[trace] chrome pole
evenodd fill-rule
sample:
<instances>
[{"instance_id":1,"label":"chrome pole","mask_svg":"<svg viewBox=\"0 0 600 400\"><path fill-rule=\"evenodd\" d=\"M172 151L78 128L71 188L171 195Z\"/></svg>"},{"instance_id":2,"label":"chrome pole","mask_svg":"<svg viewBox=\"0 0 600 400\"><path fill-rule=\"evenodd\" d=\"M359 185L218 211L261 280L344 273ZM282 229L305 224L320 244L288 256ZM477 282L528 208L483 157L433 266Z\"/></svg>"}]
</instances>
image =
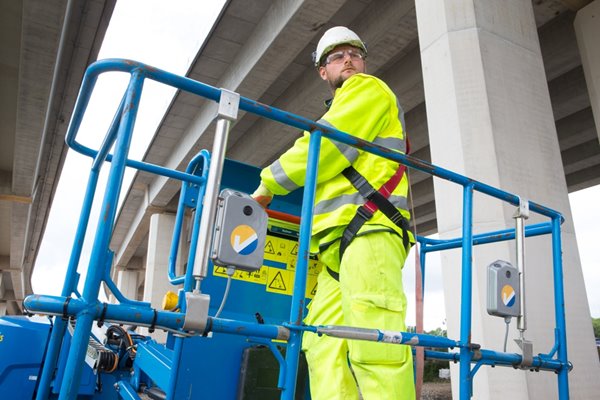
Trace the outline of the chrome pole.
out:
<instances>
[{"instance_id":1,"label":"chrome pole","mask_svg":"<svg viewBox=\"0 0 600 400\"><path fill-rule=\"evenodd\" d=\"M199 242L196 251L196 256L193 268L193 275L196 281L195 287L195 291L200 291L200 283L203 278L207 276L208 264L217 208L217 203L224 163L228 137L231 121L234 121L237 117L239 106L240 94L223 89L221 89L221 95L218 110L216 131L213 146L209 171L207 180L199 231Z\"/></svg>"}]
</instances>

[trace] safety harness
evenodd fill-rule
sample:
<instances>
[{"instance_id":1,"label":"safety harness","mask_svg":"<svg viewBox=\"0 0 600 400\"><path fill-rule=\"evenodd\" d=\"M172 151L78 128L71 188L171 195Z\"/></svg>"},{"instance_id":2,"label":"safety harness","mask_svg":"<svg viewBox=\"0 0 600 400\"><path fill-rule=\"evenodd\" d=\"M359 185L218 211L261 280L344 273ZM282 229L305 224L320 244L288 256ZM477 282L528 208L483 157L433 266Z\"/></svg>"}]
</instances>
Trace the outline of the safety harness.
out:
<instances>
[{"instance_id":1,"label":"safety harness","mask_svg":"<svg viewBox=\"0 0 600 400\"><path fill-rule=\"evenodd\" d=\"M408 250L412 244L409 237L408 232L410 228L408 221L392 203L388 199L400 182L406 170L406 166L400 163L398 168L392 177L377 190L351 165L341 172L367 201L358 208L355 215L346 227L341 238L339 253L339 259L341 263L344 252L356 236L365 222L372 218L375 212L379 210L391 221L402 230L403 245ZM339 281L339 273L334 271L327 267L329 274L335 279Z\"/></svg>"}]
</instances>

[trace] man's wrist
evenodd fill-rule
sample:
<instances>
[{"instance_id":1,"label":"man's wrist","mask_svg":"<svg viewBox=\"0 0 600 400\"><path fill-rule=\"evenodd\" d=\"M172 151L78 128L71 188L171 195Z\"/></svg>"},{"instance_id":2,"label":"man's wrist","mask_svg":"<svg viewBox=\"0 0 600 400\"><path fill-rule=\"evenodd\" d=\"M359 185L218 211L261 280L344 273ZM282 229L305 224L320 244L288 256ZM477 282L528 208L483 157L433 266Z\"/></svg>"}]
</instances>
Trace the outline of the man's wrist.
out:
<instances>
[{"instance_id":1,"label":"man's wrist","mask_svg":"<svg viewBox=\"0 0 600 400\"><path fill-rule=\"evenodd\" d=\"M251 197L260 204L263 208L267 208L267 207L271 202L273 197L273 193L265 186L263 182L261 182L259 186L254 192Z\"/></svg>"}]
</instances>

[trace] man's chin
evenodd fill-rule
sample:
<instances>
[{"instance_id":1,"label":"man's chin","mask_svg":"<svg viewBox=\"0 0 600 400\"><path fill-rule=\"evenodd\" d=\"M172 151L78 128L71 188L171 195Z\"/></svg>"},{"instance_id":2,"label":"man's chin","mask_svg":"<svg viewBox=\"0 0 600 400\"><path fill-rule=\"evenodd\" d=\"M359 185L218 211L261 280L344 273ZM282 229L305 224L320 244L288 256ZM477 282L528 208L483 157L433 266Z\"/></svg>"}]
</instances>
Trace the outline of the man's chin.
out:
<instances>
[{"instance_id":1,"label":"man's chin","mask_svg":"<svg viewBox=\"0 0 600 400\"><path fill-rule=\"evenodd\" d=\"M341 88L344 82L352 76L358 73L358 71L354 70L347 70L341 72L337 79L330 81L330 86L331 86L333 90Z\"/></svg>"}]
</instances>

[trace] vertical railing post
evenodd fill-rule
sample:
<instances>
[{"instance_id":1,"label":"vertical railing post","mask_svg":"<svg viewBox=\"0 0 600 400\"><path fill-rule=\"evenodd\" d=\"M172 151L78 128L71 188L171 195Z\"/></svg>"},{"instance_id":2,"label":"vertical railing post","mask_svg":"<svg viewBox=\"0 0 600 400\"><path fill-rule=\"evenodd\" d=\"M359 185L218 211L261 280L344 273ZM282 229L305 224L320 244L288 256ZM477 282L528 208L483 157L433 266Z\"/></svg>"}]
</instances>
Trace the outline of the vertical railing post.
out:
<instances>
[{"instance_id":1,"label":"vertical railing post","mask_svg":"<svg viewBox=\"0 0 600 400\"><path fill-rule=\"evenodd\" d=\"M81 377L82 367L84 362L92 324L94 319L93 308L97 302L100 287L106 266L107 250L112 233L117 206L123 180L127 157L142 90L144 77L140 69L133 71L127 91L126 101L124 106L107 185L92 251L82 297L88 307L77 315L77 322L71 345L59 396L59 400L69 400L76 399Z\"/></svg>"},{"instance_id":2,"label":"vertical railing post","mask_svg":"<svg viewBox=\"0 0 600 400\"><path fill-rule=\"evenodd\" d=\"M465 185L463 193L462 258L461 279L461 298L460 331L460 364L459 368L460 372L459 395L460 400L467 400L471 397L472 389L472 381L470 373L471 353L469 346L471 339L471 323L472 281L472 244L473 200L473 185Z\"/></svg>"},{"instance_id":3,"label":"vertical railing post","mask_svg":"<svg viewBox=\"0 0 600 400\"><path fill-rule=\"evenodd\" d=\"M210 249L217 210L217 202L225 158L229 131L231 122L236 120L238 114L240 98L240 94L223 89L221 89L221 94L218 111L216 130L206 186L205 196L202 201L203 207L199 230L199 240L195 255L195 262L193 266L193 275L196 280L195 290L200 291L200 281L207 276L209 258L211 253Z\"/></svg>"},{"instance_id":4,"label":"vertical railing post","mask_svg":"<svg viewBox=\"0 0 600 400\"><path fill-rule=\"evenodd\" d=\"M569 395L568 372L569 372L567 352L567 340L565 314L565 303L563 281L562 249L561 232L560 226L561 222L561 216L557 216L552 219L552 245L554 284L555 312L555 321L558 331L558 352L557 357L560 362L563 363L563 367L558 371L558 380L559 400L565 400L569 399Z\"/></svg>"},{"instance_id":5,"label":"vertical railing post","mask_svg":"<svg viewBox=\"0 0 600 400\"><path fill-rule=\"evenodd\" d=\"M84 200L84 204L77 228L73 249L69 261L64 285L62 290L61 295L65 297L70 297L76 288L77 280L77 266L79 262L80 256L85 234L88 224L94 195L99 177L99 171L91 170L90 176ZM56 366L58 356L66 329L67 321L60 317L54 317L54 321L46 353L43 362L42 371L37 389L36 400L45 400L49 398L50 390L50 386Z\"/></svg>"},{"instance_id":6,"label":"vertical railing post","mask_svg":"<svg viewBox=\"0 0 600 400\"><path fill-rule=\"evenodd\" d=\"M316 183L318 171L319 155L322 135L320 131L312 131L310 139L305 182L301 213L301 219L299 239L299 247L295 272L295 277L290 316L290 324L298 326L302 324L305 306L305 296L308 265L310 250L310 243ZM297 372L302 340L302 330L291 329L286 351L286 366L285 383L281 397L282 400L293 400L295 396Z\"/></svg>"},{"instance_id":7,"label":"vertical railing post","mask_svg":"<svg viewBox=\"0 0 600 400\"><path fill-rule=\"evenodd\" d=\"M100 152L93 161L83 202L82 209L79 219L71 254L68 264L61 296L70 297L76 289L77 281L77 270L90 217L94 196L96 191L101 167L106 156L105 152ZM37 400L44 400L48 399L50 392L50 386L53 376L62 342L66 329L66 320L55 316L54 322L47 349L43 362L42 371L38 385L36 397ZM111 124L106 140L111 140L116 134L119 128L120 121L119 116L121 115L125 98L123 97ZM109 145L101 147L106 147L108 152Z\"/></svg>"}]
</instances>

